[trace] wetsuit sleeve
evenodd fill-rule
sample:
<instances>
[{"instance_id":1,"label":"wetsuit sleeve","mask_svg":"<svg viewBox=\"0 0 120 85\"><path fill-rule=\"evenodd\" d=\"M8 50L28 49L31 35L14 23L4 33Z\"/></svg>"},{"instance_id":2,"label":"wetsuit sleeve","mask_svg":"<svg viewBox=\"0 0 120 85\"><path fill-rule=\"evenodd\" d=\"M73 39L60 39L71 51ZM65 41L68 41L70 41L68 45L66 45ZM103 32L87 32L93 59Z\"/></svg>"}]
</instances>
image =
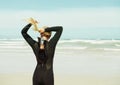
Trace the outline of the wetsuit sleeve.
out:
<instances>
[{"instance_id":1,"label":"wetsuit sleeve","mask_svg":"<svg viewBox=\"0 0 120 85\"><path fill-rule=\"evenodd\" d=\"M23 28L21 32L23 37L24 37L24 38L32 48L33 46L34 45L36 41L31 38L31 36L29 36L29 34L27 32L29 28L30 28L32 24L29 24L27 25Z\"/></svg>"},{"instance_id":2,"label":"wetsuit sleeve","mask_svg":"<svg viewBox=\"0 0 120 85\"><path fill-rule=\"evenodd\" d=\"M45 32L56 32L54 36L51 38L49 42L53 45L55 46L57 43L61 35L63 30L62 26L57 26L53 27L50 27L45 29Z\"/></svg>"}]
</instances>

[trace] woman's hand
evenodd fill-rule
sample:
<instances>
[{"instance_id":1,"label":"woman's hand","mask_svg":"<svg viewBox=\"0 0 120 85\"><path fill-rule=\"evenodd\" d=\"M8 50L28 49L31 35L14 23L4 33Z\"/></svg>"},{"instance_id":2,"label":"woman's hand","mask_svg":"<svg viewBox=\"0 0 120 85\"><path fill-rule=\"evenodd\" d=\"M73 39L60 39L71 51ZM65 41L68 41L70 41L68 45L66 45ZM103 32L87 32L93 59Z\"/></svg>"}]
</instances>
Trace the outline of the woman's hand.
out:
<instances>
[{"instance_id":1,"label":"woman's hand","mask_svg":"<svg viewBox=\"0 0 120 85\"><path fill-rule=\"evenodd\" d=\"M32 24L33 25L39 24L38 23L35 19L31 18L30 17L27 21L27 22Z\"/></svg>"},{"instance_id":2,"label":"woman's hand","mask_svg":"<svg viewBox=\"0 0 120 85\"><path fill-rule=\"evenodd\" d=\"M43 28L39 29L40 34L41 33L44 33L46 31L44 30L46 29Z\"/></svg>"},{"instance_id":3,"label":"woman's hand","mask_svg":"<svg viewBox=\"0 0 120 85\"><path fill-rule=\"evenodd\" d=\"M45 32L45 29L48 27L46 26L45 26L39 29L40 34L41 33Z\"/></svg>"},{"instance_id":4,"label":"woman's hand","mask_svg":"<svg viewBox=\"0 0 120 85\"><path fill-rule=\"evenodd\" d=\"M39 31L38 26L37 27L38 22L34 19L32 18L30 18L26 21L29 23L33 25L35 27L33 28L35 31Z\"/></svg>"}]
</instances>

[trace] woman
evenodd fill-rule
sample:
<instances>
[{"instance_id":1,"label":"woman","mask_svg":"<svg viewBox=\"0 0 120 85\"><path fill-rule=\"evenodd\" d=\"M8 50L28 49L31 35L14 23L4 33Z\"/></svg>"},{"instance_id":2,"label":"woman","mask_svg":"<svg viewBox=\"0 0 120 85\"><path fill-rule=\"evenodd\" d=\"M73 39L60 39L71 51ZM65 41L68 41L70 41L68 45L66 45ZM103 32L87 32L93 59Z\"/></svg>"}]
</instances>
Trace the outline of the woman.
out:
<instances>
[{"instance_id":1,"label":"woman","mask_svg":"<svg viewBox=\"0 0 120 85\"><path fill-rule=\"evenodd\" d=\"M31 25L35 25L33 26L36 27L37 21L35 21L35 20L31 18L30 20L29 18L29 24L24 27L21 32L24 38L32 48L35 55L36 56L37 64L36 68L34 72L33 79L33 85L54 85L54 81L53 68L53 59L56 45L62 33L63 28L60 26L50 27L46 27L45 29L43 28L38 30L41 36L42 37L38 37L38 42L32 39L28 33L27 32L31 26ZM56 32L54 36L50 39L51 33L52 32Z\"/></svg>"}]
</instances>

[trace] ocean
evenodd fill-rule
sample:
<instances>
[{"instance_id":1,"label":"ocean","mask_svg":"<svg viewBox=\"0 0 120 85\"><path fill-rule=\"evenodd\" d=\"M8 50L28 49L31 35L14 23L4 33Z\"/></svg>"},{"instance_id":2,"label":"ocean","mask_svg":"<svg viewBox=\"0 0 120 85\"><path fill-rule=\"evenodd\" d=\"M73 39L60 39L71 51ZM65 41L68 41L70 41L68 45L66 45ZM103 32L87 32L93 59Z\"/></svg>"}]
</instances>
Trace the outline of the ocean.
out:
<instances>
[{"instance_id":1,"label":"ocean","mask_svg":"<svg viewBox=\"0 0 120 85\"><path fill-rule=\"evenodd\" d=\"M75 27L76 28L72 28L64 27L63 25L63 32L61 38L63 40L67 40L71 39L70 40L74 39L85 40L120 40L120 28L118 27L110 27L112 28L108 27L110 28L106 27L107 28L103 27L99 28L92 27L94 28L81 28L83 27L79 28ZM22 34L21 36L21 31L24 26L22 27L21 25L21 28L11 28L11 30L6 31L7 28L3 29L0 29L0 39L23 39ZM39 37L39 33L38 33L34 31L32 30L34 29L31 29L28 31L31 36L35 39L38 35Z\"/></svg>"},{"instance_id":2,"label":"ocean","mask_svg":"<svg viewBox=\"0 0 120 85\"><path fill-rule=\"evenodd\" d=\"M60 49L67 49L65 50L70 49L83 50L87 50L102 51L120 51L120 40L86 40L74 39L72 40L61 40L59 41L57 47L55 48ZM27 48L28 46L25 40L21 39L0 39L0 48L4 48L2 49L9 48L13 49L20 48Z\"/></svg>"},{"instance_id":3,"label":"ocean","mask_svg":"<svg viewBox=\"0 0 120 85\"><path fill-rule=\"evenodd\" d=\"M63 71L63 73L69 73L69 72L67 72L69 68L70 69L72 67L79 70L77 72L74 72L74 71L77 71L73 69L73 71L71 71L71 73L76 73L78 74L81 73L81 70L80 69L84 69L84 67L85 67L86 69L82 71L83 72L86 71L87 69L91 70L90 72L92 72L93 71L94 72L95 69L97 69L98 71L101 71L102 68L106 69L106 71L104 72L109 73L109 72L107 72L108 70L111 70L111 71L116 72L117 71L116 75L118 73L120 74L119 72L120 72L120 40L75 40L73 39L73 40L61 40L58 43L56 48L56 53L55 53L55 56L57 56L57 57L55 57L55 63L57 63L55 65L57 71L56 72L58 71L58 72L62 72ZM0 66L1 68L3 68L3 69L0 69L0 73L4 72L21 72L21 71L27 71L27 72L30 72L33 71L34 68L36 63L35 63L36 61L35 61L35 57L33 53L32 50L25 40L22 39L9 39L8 41L7 39L2 39L0 40L0 62L1 63ZM60 68L67 68L67 69L64 69L64 71L63 70L60 70ZM90 67L92 66L93 70L90 69ZM11 68L13 68L13 69L9 69L9 67L11 66ZM25 67L24 69L23 68L21 68L22 66ZM109 67L105 68L105 66L109 66ZM67 67L68 63L70 66ZM87 65L88 68L85 67ZM102 66L98 68L98 66ZM79 69L77 68L78 65ZM21 62L24 62L21 64ZM18 66L15 65L18 64ZM91 64L91 66L89 67L89 66ZM93 67L96 67L96 68L93 68ZM100 74L99 72L97 73ZM5 62L7 62L7 64ZM28 62L27 64L26 62ZM61 62L62 62L62 65ZM66 65L63 65L66 64ZM97 65L98 64L98 66Z\"/></svg>"}]
</instances>

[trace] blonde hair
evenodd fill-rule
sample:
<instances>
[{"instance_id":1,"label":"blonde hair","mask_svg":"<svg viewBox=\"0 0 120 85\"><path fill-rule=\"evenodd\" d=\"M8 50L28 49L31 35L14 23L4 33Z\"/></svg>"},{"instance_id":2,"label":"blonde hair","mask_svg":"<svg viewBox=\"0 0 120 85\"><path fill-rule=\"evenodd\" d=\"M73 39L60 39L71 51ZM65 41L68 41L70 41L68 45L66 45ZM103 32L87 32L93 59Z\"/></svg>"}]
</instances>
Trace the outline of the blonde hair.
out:
<instances>
[{"instance_id":1,"label":"blonde hair","mask_svg":"<svg viewBox=\"0 0 120 85\"><path fill-rule=\"evenodd\" d=\"M34 26L33 30L35 31L39 31L37 24L34 24Z\"/></svg>"}]
</instances>

